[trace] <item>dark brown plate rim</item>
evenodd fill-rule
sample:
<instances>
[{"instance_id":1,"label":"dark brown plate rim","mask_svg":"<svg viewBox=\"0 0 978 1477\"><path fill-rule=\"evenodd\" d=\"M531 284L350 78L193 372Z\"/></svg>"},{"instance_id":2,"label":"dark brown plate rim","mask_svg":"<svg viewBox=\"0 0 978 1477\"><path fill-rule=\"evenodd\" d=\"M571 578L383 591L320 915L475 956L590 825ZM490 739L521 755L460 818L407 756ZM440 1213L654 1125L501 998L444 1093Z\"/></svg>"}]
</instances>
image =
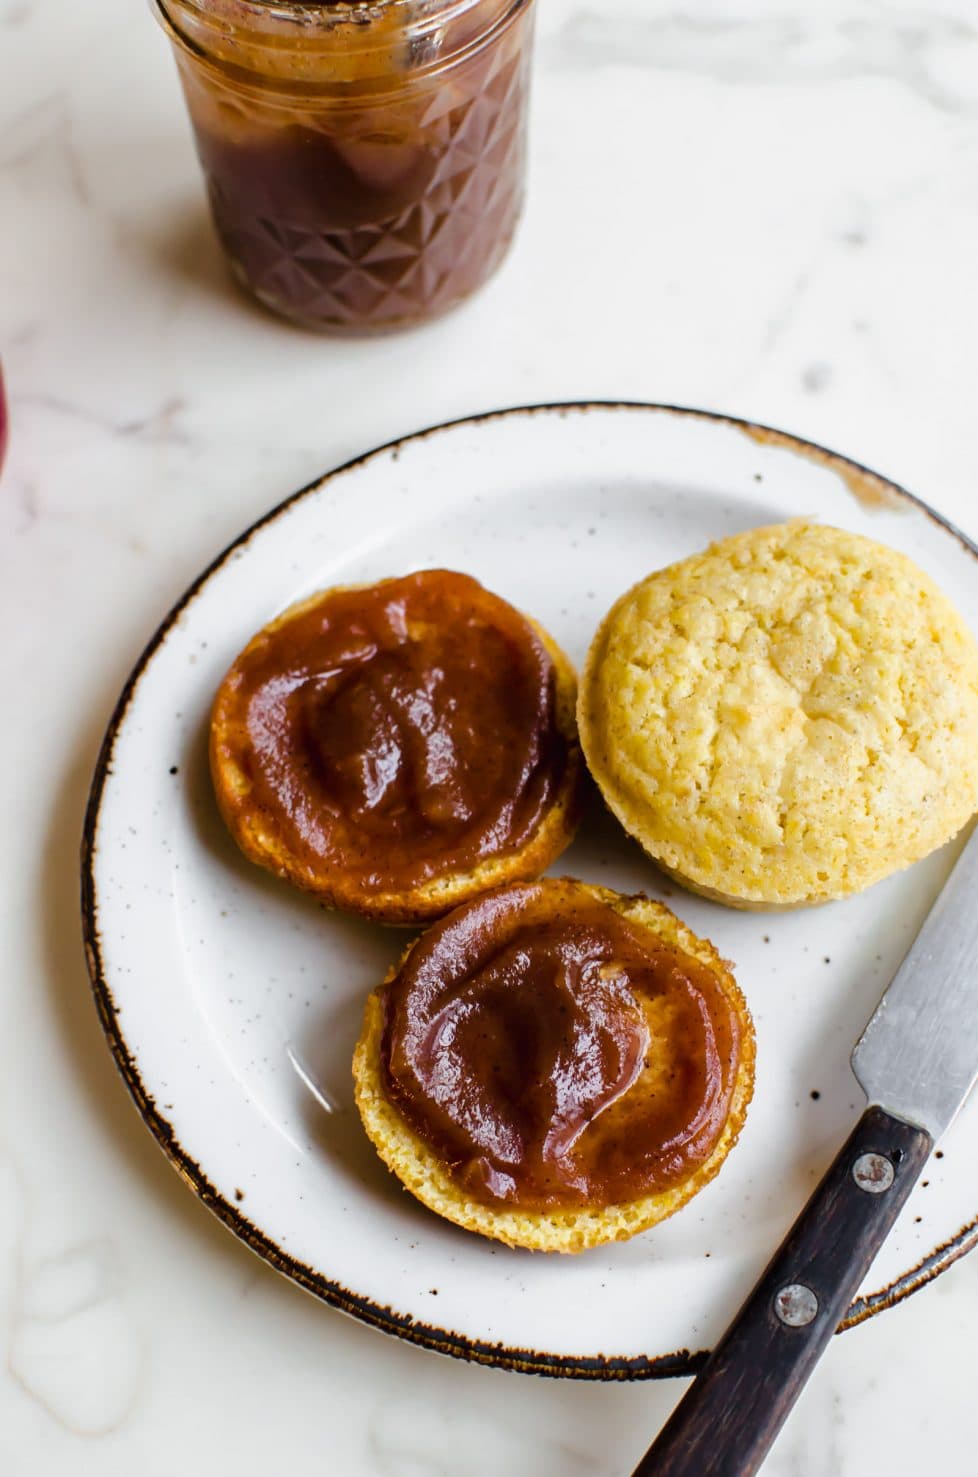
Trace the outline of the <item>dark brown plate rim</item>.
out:
<instances>
[{"instance_id":1,"label":"dark brown plate rim","mask_svg":"<svg viewBox=\"0 0 978 1477\"><path fill-rule=\"evenodd\" d=\"M710 1352L683 1350L656 1356L566 1356L484 1342L419 1321L347 1289L287 1253L220 1193L183 1146L142 1080L137 1064L126 1043L103 964L95 873L99 811L117 739L138 682L174 624L206 582L263 527L294 504L354 468L413 443L463 425L477 426L517 416L582 414L592 410L666 414L728 425L759 441L793 450L836 471L859 498L910 504L958 540L966 551L978 560L978 546L916 495L856 462L808 440L747 420L719 413L661 403L633 401L573 401L514 407L448 421L390 441L337 467L278 504L225 548L188 588L149 641L126 682L108 726L95 769L86 812L81 852L81 902L85 950L98 1014L119 1071L143 1119L181 1177L226 1227L275 1269L329 1305L374 1328L435 1352L485 1365L544 1376L607 1381L695 1375ZM903 1300L949 1268L978 1244L978 1216L887 1287L854 1300L839 1330L847 1330Z\"/></svg>"}]
</instances>

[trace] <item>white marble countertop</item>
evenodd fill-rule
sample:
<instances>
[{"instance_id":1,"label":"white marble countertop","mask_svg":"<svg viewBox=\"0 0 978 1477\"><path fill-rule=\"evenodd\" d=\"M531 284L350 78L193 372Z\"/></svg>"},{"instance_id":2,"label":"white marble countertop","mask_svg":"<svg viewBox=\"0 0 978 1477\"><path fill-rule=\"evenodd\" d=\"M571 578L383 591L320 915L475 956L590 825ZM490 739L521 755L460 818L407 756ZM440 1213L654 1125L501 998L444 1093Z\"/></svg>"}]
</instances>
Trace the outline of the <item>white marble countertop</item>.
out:
<instances>
[{"instance_id":1,"label":"white marble countertop","mask_svg":"<svg viewBox=\"0 0 978 1477\"><path fill-rule=\"evenodd\" d=\"M173 66L145 5L128 0L0 0L0 350L11 402L13 442L0 487L6 836L3 859L0 1066L0 1472L9 1477L234 1470L242 1477L290 1470L356 1477L618 1477L629 1469L682 1391L680 1383L590 1387L496 1373L423 1354L341 1318L277 1277L210 1218L163 1160L118 1081L91 1004L79 935L77 849L87 787L104 724L131 663L163 612L213 553L268 506L346 457L422 425L505 404L590 397L665 400L746 415L810 436L894 476L978 536L974 347L978 340L978 26L970 0L736 0L546 0L541 9L530 209L515 255L481 298L436 327L379 342L333 343L298 334L249 306L228 283L212 238ZM978 1424L972 1374L978 1257L887 1314L835 1341L765 1469L772 1477L974 1472Z\"/></svg>"}]
</instances>

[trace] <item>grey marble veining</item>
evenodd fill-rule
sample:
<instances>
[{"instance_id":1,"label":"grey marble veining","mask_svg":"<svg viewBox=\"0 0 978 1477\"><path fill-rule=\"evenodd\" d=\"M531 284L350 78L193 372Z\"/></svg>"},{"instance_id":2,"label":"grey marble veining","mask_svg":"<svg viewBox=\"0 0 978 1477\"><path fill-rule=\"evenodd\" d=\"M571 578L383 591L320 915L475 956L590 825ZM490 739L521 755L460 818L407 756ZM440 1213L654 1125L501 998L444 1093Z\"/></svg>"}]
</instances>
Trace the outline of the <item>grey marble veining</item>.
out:
<instances>
[{"instance_id":1,"label":"grey marble veining","mask_svg":"<svg viewBox=\"0 0 978 1477\"><path fill-rule=\"evenodd\" d=\"M653 72L673 70L745 87L817 85L828 81L873 78L904 84L934 107L972 113L978 105L978 77L967 78L967 68L953 64L965 56L978 56L978 31L974 16L962 7L936 7L928 12L895 6L853 5L746 7L717 6L701 2L687 7L614 3L607 6L568 5L545 34L544 61L547 65L577 70L606 66L638 67Z\"/></svg>"}]
</instances>

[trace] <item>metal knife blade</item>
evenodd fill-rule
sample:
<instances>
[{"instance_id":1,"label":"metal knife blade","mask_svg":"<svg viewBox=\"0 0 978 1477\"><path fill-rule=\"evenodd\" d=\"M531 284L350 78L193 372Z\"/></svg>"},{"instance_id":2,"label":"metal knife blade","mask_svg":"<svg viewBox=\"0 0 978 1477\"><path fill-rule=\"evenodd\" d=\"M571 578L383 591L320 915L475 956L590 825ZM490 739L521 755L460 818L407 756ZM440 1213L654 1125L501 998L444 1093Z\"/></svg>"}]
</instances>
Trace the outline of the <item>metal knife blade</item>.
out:
<instances>
[{"instance_id":1,"label":"metal knife blade","mask_svg":"<svg viewBox=\"0 0 978 1477\"><path fill-rule=\"evenodd\" d=\"M935 1141L947 1130L978 1078L978 829L974 830L951 875L852 1053L852 1069L870 1102L908 1123L924 1128Z\"/></svg>"}]
</instances>

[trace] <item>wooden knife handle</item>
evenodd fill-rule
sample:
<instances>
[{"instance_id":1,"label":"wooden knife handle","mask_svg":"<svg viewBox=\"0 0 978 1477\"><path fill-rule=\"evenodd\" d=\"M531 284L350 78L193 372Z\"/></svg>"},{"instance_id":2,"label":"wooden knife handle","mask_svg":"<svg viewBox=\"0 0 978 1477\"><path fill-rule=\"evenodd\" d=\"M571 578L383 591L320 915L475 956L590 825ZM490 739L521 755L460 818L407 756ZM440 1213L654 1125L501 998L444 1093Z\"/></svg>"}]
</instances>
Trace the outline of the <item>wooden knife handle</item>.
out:
<instances>
[{"instance_id":1,"label":"wooden knife handle","mask_svg":"<svg viewBox=\"0 0 978 1477\"><path fill-rule=\"evenodd\" d=\"M910 1193L934 1145L929 1135L873 1106L866 1111L718 1346L634 1473L636 1477L747 1477L758 1469Z\"/></svg>"}]
</instances>

